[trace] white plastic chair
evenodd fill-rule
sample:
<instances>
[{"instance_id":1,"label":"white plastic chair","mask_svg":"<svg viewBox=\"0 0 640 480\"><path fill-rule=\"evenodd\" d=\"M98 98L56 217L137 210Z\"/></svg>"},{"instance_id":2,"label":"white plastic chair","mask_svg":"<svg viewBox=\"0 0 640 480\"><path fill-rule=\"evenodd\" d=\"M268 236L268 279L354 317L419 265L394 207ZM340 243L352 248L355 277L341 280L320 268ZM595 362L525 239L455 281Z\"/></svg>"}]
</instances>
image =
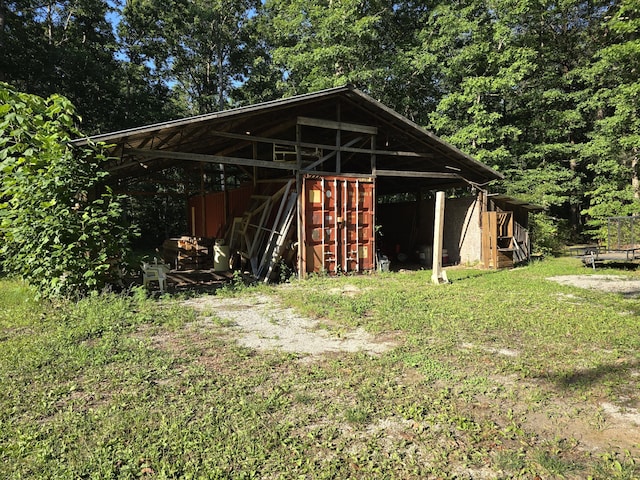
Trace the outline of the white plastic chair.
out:
<instances>
[{"instance_id":1,"label":"white plastic chair","mask_svg":"<svg viewBox=\"0 0 640 480\"><path fill-rule=\"evenodd\" d=\"M167 274L170 269L168 265L155 263L153 264L146 262L142 262L143 280L143 286L147 287L149 283L153 281L158 282L159 288L162 294L166 288L166 284Z\"/></svg>"}]
</instances>

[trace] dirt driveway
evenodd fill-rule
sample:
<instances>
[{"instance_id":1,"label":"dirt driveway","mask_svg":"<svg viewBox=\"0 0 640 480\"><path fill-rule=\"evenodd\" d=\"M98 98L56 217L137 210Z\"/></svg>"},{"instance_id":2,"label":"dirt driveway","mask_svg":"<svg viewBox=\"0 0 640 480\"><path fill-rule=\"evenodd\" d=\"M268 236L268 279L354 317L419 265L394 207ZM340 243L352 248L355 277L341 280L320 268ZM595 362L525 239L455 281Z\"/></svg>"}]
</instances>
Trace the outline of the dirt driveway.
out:
<instances>
[{"instance_id":1,"label":"dirt driveway","mask_svg":"<svg viewBox=\"0 0 640 480\"><path fill-rule=\"evenodd\" d=\"M263 295L237 297L235 298L224 298L213 296L206 296L188 300L185 304L200 312L206 321L207 316L215 315L226 322L227 326L235 332L238 343L246 347L258 350L269 350L280 349L285 351L313 355L317 355L330 352L355 352L360 351L374 355L379 354L393 347L394 343L373 336L362 329L357 329L332 333L321 327L320 322L297 314L293 309L281 307L275 298Z\"/></svg>"}]
</instances>

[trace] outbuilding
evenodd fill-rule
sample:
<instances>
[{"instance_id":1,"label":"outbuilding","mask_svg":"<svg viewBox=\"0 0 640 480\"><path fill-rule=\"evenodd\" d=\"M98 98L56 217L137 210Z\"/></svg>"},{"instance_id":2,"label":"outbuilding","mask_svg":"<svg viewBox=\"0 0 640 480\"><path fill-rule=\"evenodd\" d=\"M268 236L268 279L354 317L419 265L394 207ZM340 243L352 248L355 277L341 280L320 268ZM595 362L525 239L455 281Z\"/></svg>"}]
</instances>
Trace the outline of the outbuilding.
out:
<instances>
[{"instance_id":1,"label":"outbuilding","mask_svg":"<svg viewBox=\"0 0 640 480\"><path fill-rule=\"evenodd\" d=\"M479 162L353 86L346 86L204 115L93 136L90 140L110 144L109 181L114 190L135 195L130 182L180 169L185 172L184 203L187 228L176 250L192 242L194 252L202 247L208 256L220 255L233 257L259 279L272 279L283 261L302 276L312 272L342 273L367 271L410 262L431 268L434 240L439 234L435 216L435 192L458 192L445 201L442 240L444 263L480 263L489 268L501 268L529 258L531 247L527 231L527 212L534 207L511 198L489 195L486 185L503 178L500 173ZM207 267L207 263L179 264L179 255L171 258L175 268ZM80 145L90 139L76 140Z\"/></svg>"}]
</instances>

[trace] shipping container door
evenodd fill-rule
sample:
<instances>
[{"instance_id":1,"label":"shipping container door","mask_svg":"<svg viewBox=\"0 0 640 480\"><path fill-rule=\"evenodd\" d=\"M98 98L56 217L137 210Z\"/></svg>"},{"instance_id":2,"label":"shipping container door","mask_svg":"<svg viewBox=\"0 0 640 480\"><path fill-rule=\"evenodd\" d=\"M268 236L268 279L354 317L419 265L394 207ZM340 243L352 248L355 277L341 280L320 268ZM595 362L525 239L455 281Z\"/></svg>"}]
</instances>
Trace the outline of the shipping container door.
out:
<instances>
[{"instance_id":1,"label":"shipping container door","mask_svg":"<svg viewBox=\"0 0 640 480\"><path fill-rule=\"evenodd\" d=\"M334 274L344 272L357 272L375 269L374 216L374 182L370 179L363 179L347 177L328 177L306 176L304 180L304 195L303 200L304 220L303 239L304 243L303 256L304 272L326 272Z\"/></svg>"}]
</instances>

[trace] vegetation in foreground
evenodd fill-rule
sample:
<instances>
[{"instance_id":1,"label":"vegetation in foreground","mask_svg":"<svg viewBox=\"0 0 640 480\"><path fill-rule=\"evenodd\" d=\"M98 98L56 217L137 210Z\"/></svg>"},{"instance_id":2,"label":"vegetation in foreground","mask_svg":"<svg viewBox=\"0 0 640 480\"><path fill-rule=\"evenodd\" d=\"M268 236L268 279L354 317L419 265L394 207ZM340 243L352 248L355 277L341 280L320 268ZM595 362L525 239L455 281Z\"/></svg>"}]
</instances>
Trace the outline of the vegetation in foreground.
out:
<instances>
[{"instance_id":1,"label":"vegetation in foreground","mask_svg":"<svg viewBox=\"0 0 640 480\"><path fill-rule=\"evenodd\" d=\"M576 478L640 478L640 445L614 425L602 405L616 405L632 413L639 405L640 300L558 285L545 279L558 274L593 274L572 259L557 259L509 271L449 270L452 285L431 286L429 271L335 278L318 277L283 287L260 289L309 315L320 317L324 326L339 336L356 325L397 342L397 347L377 357L360 354L332 354L314 358L280 352L258 352L237 346L227 322L202 322L176 298L149 299L139 290L130 296L94 295L73 304L35 300L34 292L16 281L0 279L0 476L4 478ZM640 280L640 272L606 271ZM251 295L251 289L237 288L233 295ZM348 284L351 295L340 294Z\"/></svg>"},{"instance_id":2,"label":"vegetation in foreground","mask_svg":"<svg viewBox=\"0 0 640 480\"><path fill-rule=\"evenodd\" d=\"M68 100L56 94L46 99L19 92L7 84L0 82L0 270L19 276L38 288L38 294L49 297L78 297L119 282L130 250L130 243L138 231L124 220L122 199L102 184L107 174L102 165L107 159L104 145L93 145L73 149L68 142L81 133L74 128L75 110Z\"/></svg>"}]
</instances>

